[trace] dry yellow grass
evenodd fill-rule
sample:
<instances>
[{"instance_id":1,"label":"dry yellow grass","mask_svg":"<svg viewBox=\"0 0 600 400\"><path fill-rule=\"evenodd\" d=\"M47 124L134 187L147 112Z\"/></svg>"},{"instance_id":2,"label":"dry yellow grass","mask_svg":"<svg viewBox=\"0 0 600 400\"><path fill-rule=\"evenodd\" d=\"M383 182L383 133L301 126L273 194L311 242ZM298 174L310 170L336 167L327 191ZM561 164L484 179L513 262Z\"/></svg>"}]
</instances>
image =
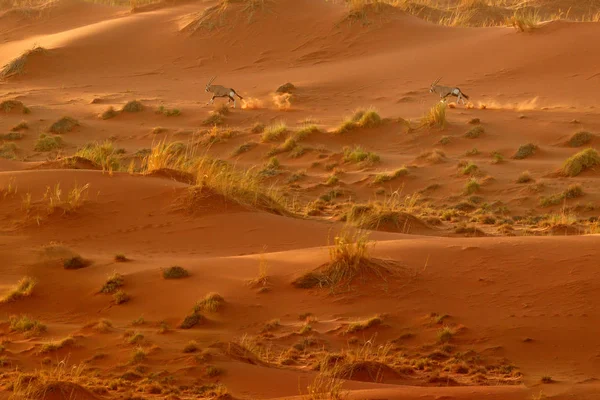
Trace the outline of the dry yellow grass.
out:
<instances>
[{"instance_id":1,"label":"dry yellow grass","mask_svg":"<svg viewBox=\"0 0 600 400\"><path fill-rule=\"evenodd\" d=\"M7 303L12 302L25 297L29 297L32 293L35 286L37 282L34 278L27 276L20 280L15 287L14 287L6 294L0 299L0 303Z\"/></svg>"}]
</instances>

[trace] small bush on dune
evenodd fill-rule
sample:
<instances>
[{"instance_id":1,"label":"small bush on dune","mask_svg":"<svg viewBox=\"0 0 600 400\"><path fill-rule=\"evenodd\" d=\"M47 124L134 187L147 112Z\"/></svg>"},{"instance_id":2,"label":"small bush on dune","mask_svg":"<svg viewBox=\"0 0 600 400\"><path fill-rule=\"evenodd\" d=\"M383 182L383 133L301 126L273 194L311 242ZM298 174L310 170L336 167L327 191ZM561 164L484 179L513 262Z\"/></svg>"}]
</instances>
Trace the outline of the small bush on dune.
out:
<instances>
[{"instance_id":1,"label":"small bush on dune","mask_svg":"<svg viewBox=\"0 0 600 400\"><path fill-rule=\"evenodd\" d=\"M381 125L382 121L380 116L375 109L371 108L366 110L360 109L356 110L353 115L344 120L342 123L334 132L339 134L347 132L357 128L372 128Z\"/></svg>"},{"instance_id":2,"label":"small bush on dune","mask_svg":"<svg viewBox=\"0 0 600 400\"><path fill-rule=\"evenodd\" d=\"M16 159L17 157L18 146L14 143L5 143L0 145L0 158L11 159Z\"/></svg>"},{"instance_id":3,"label":"small bush on dune","mask_svg":"<svg viewBox=\"0 0 600 400\"><path fill-rule=\"evenodd\" d=\"M513 157L515 159L524 159L534 154L535 152L538 148L538 146L532 143L527 143L529 144L522 145L519 147L517 151Z\"/></svg>"},{"instance_id":4,"label":"small bush on dune","mask_svg":"<svg viewBox=\"0 0 600 400\"><path fill-rule=\"evenodd\" d=\"M268 126L264 131L261 138L262 142L268 142L277 140L281 138L287 131L287 126L284 122L280 122L273 125Z\"/></svg>"},{"instance_id":5,"label":"small bush on dune","mask_svg":"<svg viewBox=\"0 0 600 400\"><path fill-rule=\"evenodd\" d=\"M117 156L117 152L112 142L108 140L102 143L95 142L86 145L75 153L75 155L93 161L104 169L102 170L114 171L120 169L120 162Z\"/></svg>"},{"instance_id":6,"label":"small bush on dune","mask_svg":"<svg viewBox=\"0 0 600 400\"><path fill-rule=\"evenodd\" d=\"M62 134L70 132L76 127L80 125L76 119L69 117L63 117L52 124L49 129L49 132L57 134Z\"/></svg>"},{"instance_id":7,"label":"small bush on dune","mask_svg":"<svg viewBox=\"0 0 600 400\"><path fill-rule=\"evenodd\" d=\"M39 321L32 319L25 315L19 316L10 316L9 319L10 331L33 334L38 335L47 331L46 325L41 324Z\"/></svg>"},{"instance_id":8,"label":"small bush on dune","mask_svg":"<svg viewBox=\"0 0 600 400\"><path fill-rule=\"evenodd\" d=\"M570 147L579 147L589 143L592 140L593 136L591 133L585 131L581 131L572 135L569 139L567 143Z\"/></svg>"},{"instance_id":9,"label":"small bush on dune","mask_svg":"<svg viewBox=\"0 0 600 400\"><path fill-rule=\"evenodd\" d=\"M110 119L116 117L119 113L111 106L101 114L101 118L104 120Z\"/></svg>"},{"instance_id":10,"label":"small bush on dune","mask_svg":"<svg viewBox=\"0 0 600 400\"><path fill-rule=\"evenodd\" d=\"M596 150L591 148L589 148L574 155L565 161L563 165L562 171L564 175L572 177L578 175L585 170L593 167L600 164L600 156Z\"/></svg>"},{"instance_id":11,"label":"small bush on dune","mask_svg":"<svg viewBox=\"0 0 600 400\"><path fill-rule=\"evenodd\" d=\"M23 138L23 134L19 132L11 132L4 134L0 134L0 140L11 141L15 140L19 140Z\"/></svg>"},{"instance_id":12,"label":"small bush on dune","mask_svg":"<svg viewBox=\"0 0 600 400\"><path fill-rule=\"evenodd\" d=\"M346 328L346 333L355 333L372 327L381 325L383 321L380 316L375 316L365 321L361 321L352 323Z\"/></svg>"},{"instance_id":13,"label":"small bush on dune","mask_svg":"<svg viewBox=\"0 0 600 400\"><path fill-rule=\"evenodd\" d=\"M541 20L540 13L536 10L516 10L507 22L514 27L517 31L522 32L526 32L531 31L539 27Z\"/></svg>"},{"instance_id":14,"label":"small bush on dune","mask_svg":"<svg viewBox=\"0 0 600 400\"><path fill-rule=\"evenodd\" d=\"M25 108L24 104L20 101L16 100L5 100L0 103L0 111L7 112L7 113L15 109L20 107Z\"/></svg>"},{"instance_id":15,"label":"small bush on dune","mask_svg":"<svg viewBox=\"0 0 600 400\"><path fill-rule=\"evenodd\" d=\"M179 326L180 329L190 329L204 321L204 317L200 314L198 312L194 312L189 315L185 317L181 324Z\"/></svg>"},{"instance_id":16,"label":"small bush on dune","mask_svg":"<svg viewBox=\"0 0 600 400\"><path fill-rule=\"evenodd\" d=\"M181 115L181 111L180 110L175 108L173 109L169 109L161 105L158 109L157 112L157 113L162 114L166 116L177 116Z\"/></svg>"},{"instance_id":17,"label":"small bush on dune","mask_svg":"<svg viewBox=\"0 0 600 400\"><path fill-rule=\"evenodd\" d=\"M422 118L422 126L426 126L431 128L436 127L442 129L446 127L447 123L446 114L447 104L444 102L439 102L434 105Z\"/></svg>"},{"instance_id":18,"label":"small bush on dune","mask_svg":"<svg viewBox=\"0 0 600 400\"><path fill-rule=\"evenodd\" d=\"M409 172L407 167L403 166L395 171L391 174L386 174L384 173L376 175L373 182L375 184L380 184L391 180L399 177L408 175Z\"/></svg>"},{"instance_id":19,"label":"small bush on dune","mask_svg":"<svg viewBox=\"0 0 600 400\"><path fill-rule=\"evenodd\" d=\"M469 195L479 191L480 187L480 185L478 181L472 178L465 184L465 194Z\"/></svg>"},{"instance_id":20,"label":"small bush on dune","mask_svg":"<svg viewBox=\"0 0 600 400\"><path fill-rule=\"evenodd\" d=\"M190 275L188 271L182 267L180 266L173 266L163 270L162 274L164 279L178 279L187 277Z\"/></svg>"},{"instance_id":21,"label":"small bush on dune","mask_svg":"<svg viewBox=\"0 0 600 400\"><path fill-rule=\"evenodd\" d=\"M204 299L196 303L194 307L194 312L197 313L201 311L210 312L215 312L222 308L225 302L223 297L217 293L213 293L206 295Z\"/></svg>"},{"instance_id":22,"label":"small bush on dune","mask_svg":"<svg viewBox=\"0 0 600 400\"><path fill-rule=\"evenodd\" d=\"M0 71L0 78L7 78L15 75L19 75L23 73L25 68L26 63L30 56L38 54L44 54L48 51L44 48L39 46L35 46L31 49L26 51L20 56L14 59L3 67Z\"/></svg>"},{"instance_id":23,"label":"small bush on dune","mask_svg":"<svg viewBox=\"0 0 600 400\"><path fill-rule=\"evenodd\" d=\"M372 164L376 163L380 161L380 157L376 154L365 150L359 146L352 147L354 148L346 147L344 149L344 157L343 155L344 162L354 163L358 163L363 162L367 164Z\"/></svg>"},{"instance_id":24,"label":"small bush on dune","mask_svg":"<svg viewBox=\"0 0 600 400\"><path fill-rule=\"evenodd\" d=\"M517 183L527 183L532 181L533 179L529 171L523 171L517 179Z\"/></svg>"},{"instance_id":25,"label":"small bush on dune","mask_svg":"<svg viewBox=\"0 0 600 400\"><path fill-rule=\"evenodd\" d=\"M132 100L134 101L130 101L123 106L122 111L131 113L134 112L139 112L143 111L144 107L142 103L136 100Z\"/></svg>"},{"instance_id":26,"label":"small bush on dune","mask_svg":"<svg viewBox=\"0 0 600 400\"><path fill-rule=\"evenodd\" d=\"M16 125L12 128L11 129L12 132L16 132L29 129L29 126L27 122L23 121ZM5 139L8 140L14 140L12 139ZM20 140L20 137L19 138Z\"/></svg>"},{"instance_id":27,"label":"small bush on dune","mask_svg":"<svg viewBox=\"0 0 600 400\"><path fill-rule=\"evenodd\" d=\"M11 289L11 290L0 299L0 303L7 303L15 301L22 298L27 297L31 295L35 286L37 282L34 278L26 276L19 281L16 286Z\"/></svg>"},{"instance_id":28,"label":"small bush on dune","mask_svg":"<svg viewBox=\"0 0 600 400\"><path fill-rule=\"evenodd\" d=\"M472 139L477 138L482 135L485 131L483 127L479 126L476 126L472 128L467 132L465 133L465 137Z\"/></svg>"},{"instance_id":29,"label":"small bush on dune","mask_svg":"<svg viewBox=\"0 0 600 400\"><path fill-rule=\"evenodd\" d=\"M132 298L127 293L122 290L117 290L113 295L113 299L115 304L119 305L127 302Z\"/></svg>"},{"instance_id":30,"label":"small bush on dune","mask_svg":"<svg viewBox=\"0 0 600 400\"><path fill-rule=\"evenodd\" d=\"M74 256L69 258L68 258L63 261L63 267L66 269L78 269L83 268L91 264L90 263L89 261L84 259L80 256Z\"/></svg>"},{"instance_id":31,"label":"small bush on dune","mask_svg":"<svg viewBox=\"0 0 600 400\"><path fill-rule=\"evenodd\" d=\"M34 145L34 150L41 152L47 152L59 149L64 146L64 142L60 136L50 136L43 134L41 134Z\"/></svg>"},{"instance_id":32,"label":"small bush on dune","mask_svg":"<svg viewBox=\"0 0 600 400\"><path fill-rule=\"evenodd\" d=\"M111 275L110 275L100 291L102 293L106 293L108 294L116 292L118 289L124 285L124 276L119 273L115 272Z\"/></svg>"}]
</instances>

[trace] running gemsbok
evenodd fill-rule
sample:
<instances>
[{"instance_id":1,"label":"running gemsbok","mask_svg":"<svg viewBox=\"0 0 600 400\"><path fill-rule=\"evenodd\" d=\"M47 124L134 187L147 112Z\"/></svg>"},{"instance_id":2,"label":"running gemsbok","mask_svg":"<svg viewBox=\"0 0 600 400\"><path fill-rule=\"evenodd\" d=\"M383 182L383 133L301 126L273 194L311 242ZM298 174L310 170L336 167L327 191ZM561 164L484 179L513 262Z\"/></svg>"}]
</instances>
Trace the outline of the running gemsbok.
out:
<instances>
[{"instance_id":1,"label":"running gemsbok","mask_svg":"<svg viewBox=\"0 0 600 400\"><path fill-rule=\"evenodd\" d=\"M441 77L436 80L436 81L432 83L430 89L430 93L435 93L439 94L442 101L444 101L449 96L453 96L458 98L457 103L460 103L461 99L465 105L466 103L465 99L469 99L469 97L465 94L457 87L452 87L437 85L437 84L441 79Z\"/></svg>"},{"instance_id":2,"label":"running gemsbok","mask_svg":"<svg viewBox=\"0 0 600 400\"><path fill-rule=\"evenodd\" d=\"M242 99L243 99L234 89L225 87L220 85L212 85L212 83L216 77L215 75L206 85L205 91L213 94L212 99L206 103L211 105L216 97L228 97L230 102L233 101L233 107L236 108L236 101L234 95Z\"/></svg>"}]
</instances>

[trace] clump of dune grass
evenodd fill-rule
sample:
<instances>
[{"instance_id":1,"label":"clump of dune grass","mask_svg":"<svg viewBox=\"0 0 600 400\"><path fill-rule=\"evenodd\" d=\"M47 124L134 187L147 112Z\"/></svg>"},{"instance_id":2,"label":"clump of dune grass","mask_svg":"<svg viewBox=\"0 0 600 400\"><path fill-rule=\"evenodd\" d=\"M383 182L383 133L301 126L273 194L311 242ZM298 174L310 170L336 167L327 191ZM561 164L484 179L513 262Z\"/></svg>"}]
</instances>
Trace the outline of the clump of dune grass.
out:
<instances>
[{"instance_id":1,"label":"clump of dune grass","mask_svg":"<svg viewBox=\"0 0 600 400\"><path fill-rule=\"evenodd\" d=\"M95 142L87 144L76 152L75 155L92 161L101 166L103 170L110 171L114 171L120 169L120 162L117 155L117 151L114 147L114 144L110 141L107 140L102 143Z\"/></svg>"},{"instance_id":2,"label":"clump of dune grass","mask_svg":"<svg viewBox=\"0 0 600 400\"><path fill-rule=\"evenodd\" d=\"M122 111L123 112L127 112L131 113L136 112L140 112L144 110L144 107L142 103L136 100L133 100L128 102L123 106Z\"/></svg>"},{"instance_id":3,"label":"clump of dune grass","mask_svg":"<svg viewBox=\"0 0 600 400\"><path fill-rule=\"evenodd\" d=\"M293 139L298 142L302 140L315 133L321 132L320 131L320 130L316 125L312 124L307 124L297 131L293 133Z\"/></svg>"},{"instance_id":4,"label":"clump of dune grass","mask_svg":"<svg viewBox=\"0 0 600 400\"><path fill-rule=\"evenodd\" d=\"M110 119L115 117L120 113L111 106L101 114L101 119L105 120Z\"/></svg>"},{"instance_id":5,"label":"clump of dune grass","mask_svg":"<svg viewBox=\"0 0 600 400\"><path fill-rule=\"evenodd\" d=\"M158 107L157 113L167 116L177 116L181 115L181 111L179 109L175 108L171 109L167 108L162 105Z\"/></svg>"},{"instance_id":6,"label":"clump of dune grass","mask_svg":"<svg viewBox=\"0 0 600 400\"><path fill-rule=\"evenodd\" d=\"M526 9L527 10L517 9L512 16L508 19L508 23L514 27L518 32L527 32L532 31L538 28L541 22L541 17L538 10Z\"/></svg>"},{"instance_id":7,"label":"clump of dune grass","mask_svg":"<svg viewBox=\"0 0 600 400\"><path fill-rule=\"evenodd\" d=\"M34 46L33 48L26 51L20 56L14 59L5 65L3 67L0 71L0 78L7 78L12 76L19 75L23 73L29 57L39 54L44 54L48 51L44 48L39 46Z\"/></svg>"},{"instance_id":8,"label":"clump of dune grass","mask_svg":"<svg viewBox=\"0 0 600 400\"><path fill-rule=\"evenodd\" d=\"M592 168L600 163L600 156L596 150L591 148L588 148L578 153L567 159L563 165L562 169L562 173L566 176L574 177L578 175L582 172L587 169Z\"/></svg>"},{"instance_id":9,"label":"clump of dune grass","mask_svg":"<svg viewBox=\"0 0 600 400\"><path fill-rule=\"evenodd\" d=\"M482 135L485 131L483 127L479 126L476 126L467 131L464 136L471 139L477 138Z\"/></svg>"},{"instance_id":10,"label":"clump of dune grass","mask_svg":"<svg viewBox=\"0 0 600 400\"><path fill-rule=\"evenodd\" d=\"M179 142L167 142L166 138L157 143L150 149L149 153L145 155L142 161L142 169L148 172L150 172L162 169L171 169L183 171L189 171L193 166L195 162L194 157L195 148L191 148Z\"/></svg>"},{"instance_id":11,"label":"clump of dune grass","mask_svg":"<svg viewBox=\"0 0 600 400\"><path fill-rule=\"evenodd\" d=\"M571 147L579 147L589 143L593 138L594 135L586 131L582 131L574 133L567 142L567 144Z\"/></svg>"},{"instance_id":12,"label":"clump of dune grass","mask_svg":"<svg viewBox=\"0 0 600 400\"><path fill-rule=\"evenodd\" d=\"M422 126L426 126L432 128L436 127L442 129L446 127L447 123L446 113L447 105L445 102L438 102L423 116L421 122Z\"/></svg>"},{"instance_id":13,"label":"clump of dune grass","mask_svg":"<svg viewBox=\"0 0 600 400\"><path fill-rule=\"evenodd\" d=\"M68 337L61 340L48 342L43 344L38 350L38 354L45 354L50 352L59 350L67 346L71 345L75 343L75 339L72 337Z\"/></svg>"},{"instance_id":14,"label":"clump of dune grass","mask_svg":"<svg viewBox=\"0 0 600 400\"><path fill-rule=\"evenodd\" d=\"M344 150L343 161L349 163L364 163L368 165L371 165L380 161L380 156L372 152L366 151L360 146L355 146L353 147L345 147Z\"/></svg>"},{"instance_id":15,"label":"clump of dune grass","mask_svg":"<svg viewBox=\"0 0 600 400\"><path fill-rule=\"evenodd\" d=\"M115 272L109 276L107 280L104 284L100 291L102 293L110 294L115 293L118 289L124 285L124 276L119 273Z\"/></svg>"},{"instance_id":16,"label":"clump of dune grass","mask_svg":"<svg viewBox=\"0 0 600 400\"><path fill-rule=\"evenodd\" d=\"M345 119L342 123L334 132L338 134L345 133L352 130L359 128L372 128L381 125L382 119L378 113L374 108L365 109L359 109L354 112L354 114Z\"/></svg>"},{"instance_id":17,"label":"clump of dune grass","mask_svg":"<svg viewBox=\"0 0 600 400\"><path fill-rule=\"evenodd\" d=\"M259 145L257 144L259 143L250 141L241 145L233 151L232 155L235 156L245 153L251 150L257 146Z\"/></svg>"},{"instance_id":18,"label":"clump of dune grass","mask_svg":"<svg viewBox=\"0 0 600 400\"><path fill-rule=\"evenodd\" d=\"M188 271L184 268L180 266L173 266L171 267L166 268L162 271L162 275L164 279L179 279L187 277L190 275Z\"/></svg>"},{"instance_id":19,"label":"clump of dune grass","mask_svg":"<svg viewBox=\"0 0 600 400\"><path fill-rule=\"evenodd\" d=\"M189 342L188 343L183 349L183 352L186 353L193 353L199 350L199 346L197 342L193 340Z\"/></svg>"},{"instance_id":20,"label":"clump of dune grass","mask_svg":"<svg viewBox=\"0 0 600 400\"><path fill-rule=\"evenodd\" d=\"M89 265L90 265L90 261L85 259L80 256L76 255L65 259L63 261L63 265L64 269L78 269L83 268Z\"/></svg>"},{"instance_id":21,"label":"clump of dune grass","mask_svg":"<svg viewBox=\"0 0 600 400\"><path fill-rule=\"evenodd\" d=\"M259 122L256 122L251 129L251 133L255 134L262 133L265 129L266 128L265 125Z\"/></svg>"},{"instance_id":22,"label":"clump of dune grass","mask_svg":"<svg viewBox=\"0 0 600 400\"><path fill-rule=\"evenodd\" d=\"M516 182L519 183L527 183L533 181L533 179L529 171L523 171L518 177Z\"/></svg>"},{"instance_id":23,"label":"clump of dune grass","mask_svg":"<svg viewBox=\"0 0 600 400\"><path fill-rule=\"evenodd\" d=\"M469 195L474 193L480 190L480 186L479 182L476 179L472 178L465 184L465 188L464 190L465 194Z\"/></svg>"},{"instance_id":24,"label":"clump of dune grass","mask_svg":"<svg viewBox=\"0 0 600 400\"><path fill-rule=\"evenodd\" d=\"M40 134L39 138L36 141L34 145L34 150L41 152L47 152L60 149L64 146L64 142L60 136L53 136L44 134Z\"/></svg>"},{"instance_id":25,"label":"clump of dune grass","mask_svg":"<svg viewBox=\"0 0 600 400\"><path fill-rule=\"evenodd\" d=\"M117 290L113 295L113 300L115 304L119 305L127 302L131 299L130 295L125 292L122 290Z\"/></svg>"},{"instance_id":26,"label":"clump of dune grass","mask_svg":"<svg viewBox=\"0 0 600 400\"><path fill-rule=\"evenodd\" d=\"M179 326L180 329L190 329L204 321L205 317L198 312L194 311L193 312L184 318L184 319Z\"/></svg>"},{"instance_id":27,"label":"clump of dune grass","mask_svg":"<svg viewBox=\"0 0 600 400\"><path fill-rule=\"evenodd\" d=\"M535 152L538 148L538 146L532 143L528 143L520 146L517 151L513 156L512 158L515 159L524 159L534 154Z\"/></svg>"},{"instance_id":28,"label":"clump of dune grass","mask_svg":"<svg viewBox=\"0 0 600 400\"><path fill-rule=\"evenodd\" d=\"M262 134L261 139L262 142L269 142L273 141L278 140L287 132L288 128L285 122L279 122L277 123L266 127Z\"/></svg>"},{"instance_id":29,"label":"clump of dune grass","mask_svg":"<svg viewBox=\"0 0 600 400\"><path fill-rule=\"evenodd\" d=\"M437 335L438 337L438 341L441 343L446 343L450 341L456 333L455 330L447 326L445 326L439 330Z\"/></svg>"},{"instance_id":30,"label":"clump of dune grass","mask_svg":"<svg viewBox=\"0 0 600 400\"><path fill-rule=\"evenodd\" d=\"M196 314L201 311L208 312L216 312L220 310L224 305L225 301L223 297L217 293L213 292L206 295L205 298L197 302L193 309Z\"/></svg>"},{"instance_id":31,"label":"clump of dune grass","mask_svg":"<svg viewBox=\"0 0 600 400\"><path fill-rule=\"evenodd\" d=\"M48 130L52 133L58 134L62 134L70 132L81 124L74 118L65 116L60 119L52 124Z\"/></svg>"},{"instance_id":32,"label":"clump of dune grass","mask_svg":"<svg viewBox=\"0 0 600 400\"><path fill-rule=\"evenodd\" d=\"M9 292L4 295L0 298L0 303L7 303L11 302L27 297L31 296L33 289L38 282L32 277L26 276L19 280L16 286L9 290Z\"/></svg>"},{"instance_id":33,"label":"clump of dune grass","mask_svg":"<svg viewBox=\"0 0 600 400\"><path fill-rule=\"evenodd\" d=\"M11 132L16 132L29 129L29 126L27 122L25 121L23 121L11 128ZM5 139L8 140L14 140L12 139Z\"/></svg>"},{"instance_id":34,"label":"clump of dune grass","mask_svg":"<svg viewBox=\"0 0 600 400\"><path fill-rule=\"evenodd\" d=\"M9 143L11 142L7 143L0 144L0 158L9 159L15 159L17 158L17 154L19 147L14 143Z\"/></svg>"},{"instance_id":35,"label":"clump of dune grass","mask_svg":"<svg viewBox=\"0 0 600 400\"><path fill-rule=\"evenodd\" d=\"M110 332L111 328L113 327L113 325L109 320L105 319L101 319L95 324L91 327L96 331L102 333L106 333Z\"/></svg>"},{"instance_id":36,"label":"clump of dune grass","mask_svg":"<svg viewBox=\"0 0 600 400\"><path fill-rule=\"evenodd\" d=\"M468 162L466 166L463 167L462 172L463 175L472 175L476 174L479 170L478 166L472 162Z\"/></svg>"},{"instance_id":37,"label":"clump of dune grass","mask_svg":"<svg viewBox=\"0 0 600 400\"><path fill-rule=\"evenodd\" d=\"M22 133L13 131L5 134L0 134L0 140L11 141L17 140L21 140L22 139L24 135Z\"/></svg>"},{"instance_id":38,"label":"clump of dune grass","mask_svg":"<svg viewBox=\"0 0 600 400\"><path fill-rule=\"evenodd\" d=\"M409 172L407 167L403 166L392 173L391 174L383 173L376 175L373 181L374 184L380 184L394 179L399 177L408 175Z\"/></svg>"},{"instance_id":39,"label":"clump of dune grass","mask_svg":"<svg viewBox=\"0 0 600 400\"><path fill-rule=\"evenodd\" d=\"M20 101L16 100L5 100L0 103L0 111L6 112L7 113L11 111L20 107L24 109L25 105Z\"/></svg>"},{"instance_id":40,"label":"clump of dune grass","mask_svg":"<svg viewBox=\"0 0 600 400\"><path fill-rule=\"evenodd\" d=\"M14 332L25 333L29 335L29 336L36 335L46 332L47 327L38 321L31 318L25 315L19 316L9 316L9 327L10 331Z\"/></svg>"},{"instance_id":41,"label":"clump of dune grass","mask_svg":"<svg viewBox=\"0 0 600 400\"><path fill-rule=\"evenodd\" d=\"M124 254L120 253L115 255L114 260L117 262L125 262L130 261Z\"/></svg>"},{"instance_id":42,"label":"clump of dune grass","mask_svg":"<svg viewBox=\"0 0 600 400\"><path fill-rule=\"evenodd\" d=\"M137 347L137 348L133 350L132 359L131 361L134 363L139 363L145 360L146 360L148 354L146 350L145 349L141 347Z\"/></svg>"},{"instance_id":43,"label":"clump of dune grass","mask_svg":"<svg viewBox=\"0 0 600 400\"><path fill-rule=\"evenodd\" d=\"M218 367L212 366L208 365L210 366L207 366L205 372L207 377L212 377L210 378L216 377L221 375L226 371L223 369Z\"/></svg>"},{"instance_id":44,"label":"clump of dune grass","mask_svg":"<svg viewBox=\"0 0 600 400\"><path fill-rule=\"evenodd\" d=\"M373 261L369 253L369 246L368 233L361 231L352 230L345 228L339 234L335 236L333 245L329 250L329 262L316 270L307 273L294 280L292 283L295 287L301 288L324 287L332 287L342 283L346 283L350 284L357 276L368 274L376 274L381 276L383 267L377 263Z\"/></svg>"},{"instance_id":45,"label":"clump of dune grass","mask_svg":"<svg viewBox=\"0 0 600 400\"><path fill-rule=\"evenodd\" d=\"M348 325L346 329L346 333L354 333L365 330L372 327L381 325L383 321L381 316L377 315L364 321L360 321L354 322Z\"/></svg>"}]
</instances>

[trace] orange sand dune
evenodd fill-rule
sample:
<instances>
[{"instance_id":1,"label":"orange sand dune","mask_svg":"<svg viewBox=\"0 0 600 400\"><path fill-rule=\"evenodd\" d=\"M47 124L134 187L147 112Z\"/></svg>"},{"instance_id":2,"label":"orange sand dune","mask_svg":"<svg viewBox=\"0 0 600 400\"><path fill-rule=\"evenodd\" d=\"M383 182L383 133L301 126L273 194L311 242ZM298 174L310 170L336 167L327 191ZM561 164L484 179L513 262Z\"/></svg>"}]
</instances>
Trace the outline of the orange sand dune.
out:
<instances>
[{"instance_id":1,"label":"orange sand dune","mask_svg":"<svg viewBox=\"0 0 600 400\"><path fill-rule=\"evenodd\" d=\"M24 9L5 6L0 14L0 64L12 72L0 81L0 333L0 398L159 399L223 398L250 399L422 399L598 399L598 275L595 264L598 242L598 131L596 84L600 78L594 39L600 32L598 23L554 20L523 33L508 27L438 26L388 5L353 14L341 2L274 0L261 8L260 2L169 2L129 7L74 1L54 2ZM439 76L442 84L460 86L470 103L446 105L444 127L422 119L440 100L428 87ZM205 84L215 75L215 84L231 87L243 97L233 110L222 97L209 106ZM564 161L585 149L586 160L580 171ZM356 263L343 249L361 251L361 242L367 249ZM169 267L182 267L188 274L171 280ZM543 12L575 4L543 4ZM287 94L275 92L287 82L294 84ZM352 226L364 229L347 239ZM27 53L35 44L47 50Z\"/></svg>"}]
</instances>

